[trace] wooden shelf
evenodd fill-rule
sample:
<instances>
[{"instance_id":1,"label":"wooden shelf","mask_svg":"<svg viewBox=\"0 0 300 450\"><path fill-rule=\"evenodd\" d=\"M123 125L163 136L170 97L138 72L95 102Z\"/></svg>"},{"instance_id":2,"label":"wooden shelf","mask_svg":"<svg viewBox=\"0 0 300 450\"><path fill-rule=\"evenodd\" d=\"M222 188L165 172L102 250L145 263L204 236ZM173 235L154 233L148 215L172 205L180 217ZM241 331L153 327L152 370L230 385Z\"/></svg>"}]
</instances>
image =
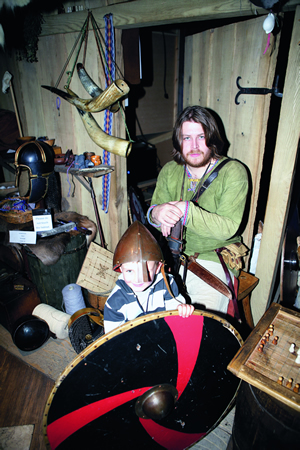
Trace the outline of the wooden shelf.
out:
<instances>
[{"instance_id":1,"label":"wooden shelf","mask_svg":"<svg viewBox=\"0 0 300 450\"><path fill-rule=\"evenodd\" d=\"M103 165L96 166L94 167L81 169L69 168L69 166L61 165L55 165L54 170L56 172L63 173L67 173L78 176L85 176L89 177L96 178L103 176L108 173L114 171L114 166L105 165L101 164Z\"/></svg>"}]
</instances>

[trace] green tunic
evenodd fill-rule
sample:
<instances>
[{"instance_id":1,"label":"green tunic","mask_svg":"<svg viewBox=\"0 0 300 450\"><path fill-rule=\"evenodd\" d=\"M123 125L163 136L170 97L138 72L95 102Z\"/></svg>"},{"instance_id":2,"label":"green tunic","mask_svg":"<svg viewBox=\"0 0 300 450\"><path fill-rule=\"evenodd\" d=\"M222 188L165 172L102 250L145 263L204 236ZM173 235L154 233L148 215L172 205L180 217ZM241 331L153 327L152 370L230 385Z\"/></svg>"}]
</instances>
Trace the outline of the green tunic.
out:
<instances>
[{"instance_id":1,"label":"green tunic","mask_svg":"<svg viewBox=\"0 0 300 450\"><path fill-rule=\"evenodd\" d=\"M184 178L184 188L182 200L189 201L187 216L185 220L184 235L184 253L189 256L199 252L199 259L219 262L218 256L214 250L234 242L240 242L241 238L237 235L243 217L248 189L248 175L244 165L233 159L220 169L217 177L200 197L196 205L190 201L195 192L187 190L191 184L186 174ZM166 164L159 174L155 190L150 204L155 205L180 200L183 178L186 169L173 161ZM209 172L202 181L209 177ZM215 167L219 164L222 158Z\"/></svg>"}]
</instances>

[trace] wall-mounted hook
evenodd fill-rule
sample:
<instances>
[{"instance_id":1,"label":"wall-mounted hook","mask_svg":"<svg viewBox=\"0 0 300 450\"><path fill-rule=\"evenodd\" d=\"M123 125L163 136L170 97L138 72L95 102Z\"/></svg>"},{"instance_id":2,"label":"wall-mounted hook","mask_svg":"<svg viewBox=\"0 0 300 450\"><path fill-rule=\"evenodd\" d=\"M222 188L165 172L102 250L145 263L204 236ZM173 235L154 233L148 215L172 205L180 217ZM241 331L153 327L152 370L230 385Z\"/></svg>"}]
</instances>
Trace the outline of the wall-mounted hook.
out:
<instances>
[{"instance_id":1,"label":"wall-mounted hook","mask_svg":"<svg viewBox=\"0 0 300 450\"><path fill-rule=\"evenodd\" d=\"M272 89L266 88L244 88L240 86L239 81L242 78L239 76L236 81L237 86L239 90L240 91L236 94L235 101L237 105L241 103L238 100L239 95L243 94L264 95L268 94L269 93L276 95L278 97L282 97L283 95L284 94L278 92L278 82L279 76L276 76L275 85Z\"/></svg>"}]
</instances>

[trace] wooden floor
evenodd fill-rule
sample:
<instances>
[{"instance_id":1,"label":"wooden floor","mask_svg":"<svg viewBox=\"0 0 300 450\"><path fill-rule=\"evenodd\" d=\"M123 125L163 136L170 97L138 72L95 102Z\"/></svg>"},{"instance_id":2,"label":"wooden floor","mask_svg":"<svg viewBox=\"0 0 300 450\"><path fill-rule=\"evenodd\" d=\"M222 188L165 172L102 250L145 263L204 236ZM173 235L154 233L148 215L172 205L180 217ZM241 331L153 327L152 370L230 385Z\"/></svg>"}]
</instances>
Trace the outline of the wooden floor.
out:
<instances>
[{"instance_id":1,"label":"wooden floor","mask_svg":"<svg viewBox=\"0 0 300 450\"><path fill-rule=\"evenodd\" d=\"M34 425L33 435L30 450L46 450L43 434L43 415L46 402L54 383L52 379L33 368L15 356L8 352L0 346L0 428L22 425ZM191 447L192 450L226 450L231 437L232 425L234 417L234 408L225 418L216 429L211 432L207 437Z\"/></svg>"},{"instance_id":2,"label":"wooden floor","mask_svg":"<svg viewBox=\"0 0 300 450\"><path fill-rule=\"evenodd\" d=\"M233 408L224 419L220 422L219 426L209 433L207 436L197 443L190 447L191 450L231 450L231 439L233 423L234 420L235 408Z\"/></svg>"},{"instance_id":3,"label":"wooden floor","mask_svg":"<svg viewBox=\"0 0 300 450\"><path fill-rule=\"evenodd\" d=\"M43 425L42 420L46 402L54 383L52 379L28 365L15 356L8 352L0 346L0 428L5 427L10 427L22 425L34 425L33 435L30 448L32 450L46 450L43 434Z\"/></svg>"}]
</instances>

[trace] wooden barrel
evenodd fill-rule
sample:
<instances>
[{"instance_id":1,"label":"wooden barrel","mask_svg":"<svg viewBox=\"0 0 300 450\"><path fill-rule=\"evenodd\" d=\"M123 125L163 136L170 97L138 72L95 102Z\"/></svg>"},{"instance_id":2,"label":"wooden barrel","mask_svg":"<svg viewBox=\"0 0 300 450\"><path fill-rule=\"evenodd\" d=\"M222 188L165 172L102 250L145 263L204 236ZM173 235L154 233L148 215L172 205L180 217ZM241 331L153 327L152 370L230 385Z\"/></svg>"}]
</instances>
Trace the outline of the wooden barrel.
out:
<instances>
[{"instance_id":1,"label":"wooden barrel","mask_svg":"<svg viewBox=\"0 0 300 450\"><path fill-rule=\"evenodd\" d=\"M70 242L67 243L64 252L56 263L51 265L44 265L39 258L35 255L27 248L25 248L30 276L38 291L42 303L45 303L59 310L63 310L62 305L63 299L62 290L65 286L76 282L87 252L86 236L82 234L71 236Z\"/></svg>"},{"instance_id":2,"label":"wooden barrel","mask_svg":"<svg viewBox=\"0 0 300 450\"><path fill-rule=\"evenodd\" d=\"M232 435L232 446L233 450L264 450L268 449L277 450L282 450L286 449L290 450L299 449L300 437L300 413L258 389L243 381L236 399L236 409Z\"/></svg>"},{"instance_id":3,"label":"wooden barrel","mask_svg":"<svg viewBox=\"0 0 300 450\"><path fill-rule=\"evenodd\" d=\"M88 290L88 301L90 305L94 308L98 309L99 311L103 311L104 309L105 304L111 292L111 290L106 292L96 293L92 291Z\"/></svg>"}]
</instances>

